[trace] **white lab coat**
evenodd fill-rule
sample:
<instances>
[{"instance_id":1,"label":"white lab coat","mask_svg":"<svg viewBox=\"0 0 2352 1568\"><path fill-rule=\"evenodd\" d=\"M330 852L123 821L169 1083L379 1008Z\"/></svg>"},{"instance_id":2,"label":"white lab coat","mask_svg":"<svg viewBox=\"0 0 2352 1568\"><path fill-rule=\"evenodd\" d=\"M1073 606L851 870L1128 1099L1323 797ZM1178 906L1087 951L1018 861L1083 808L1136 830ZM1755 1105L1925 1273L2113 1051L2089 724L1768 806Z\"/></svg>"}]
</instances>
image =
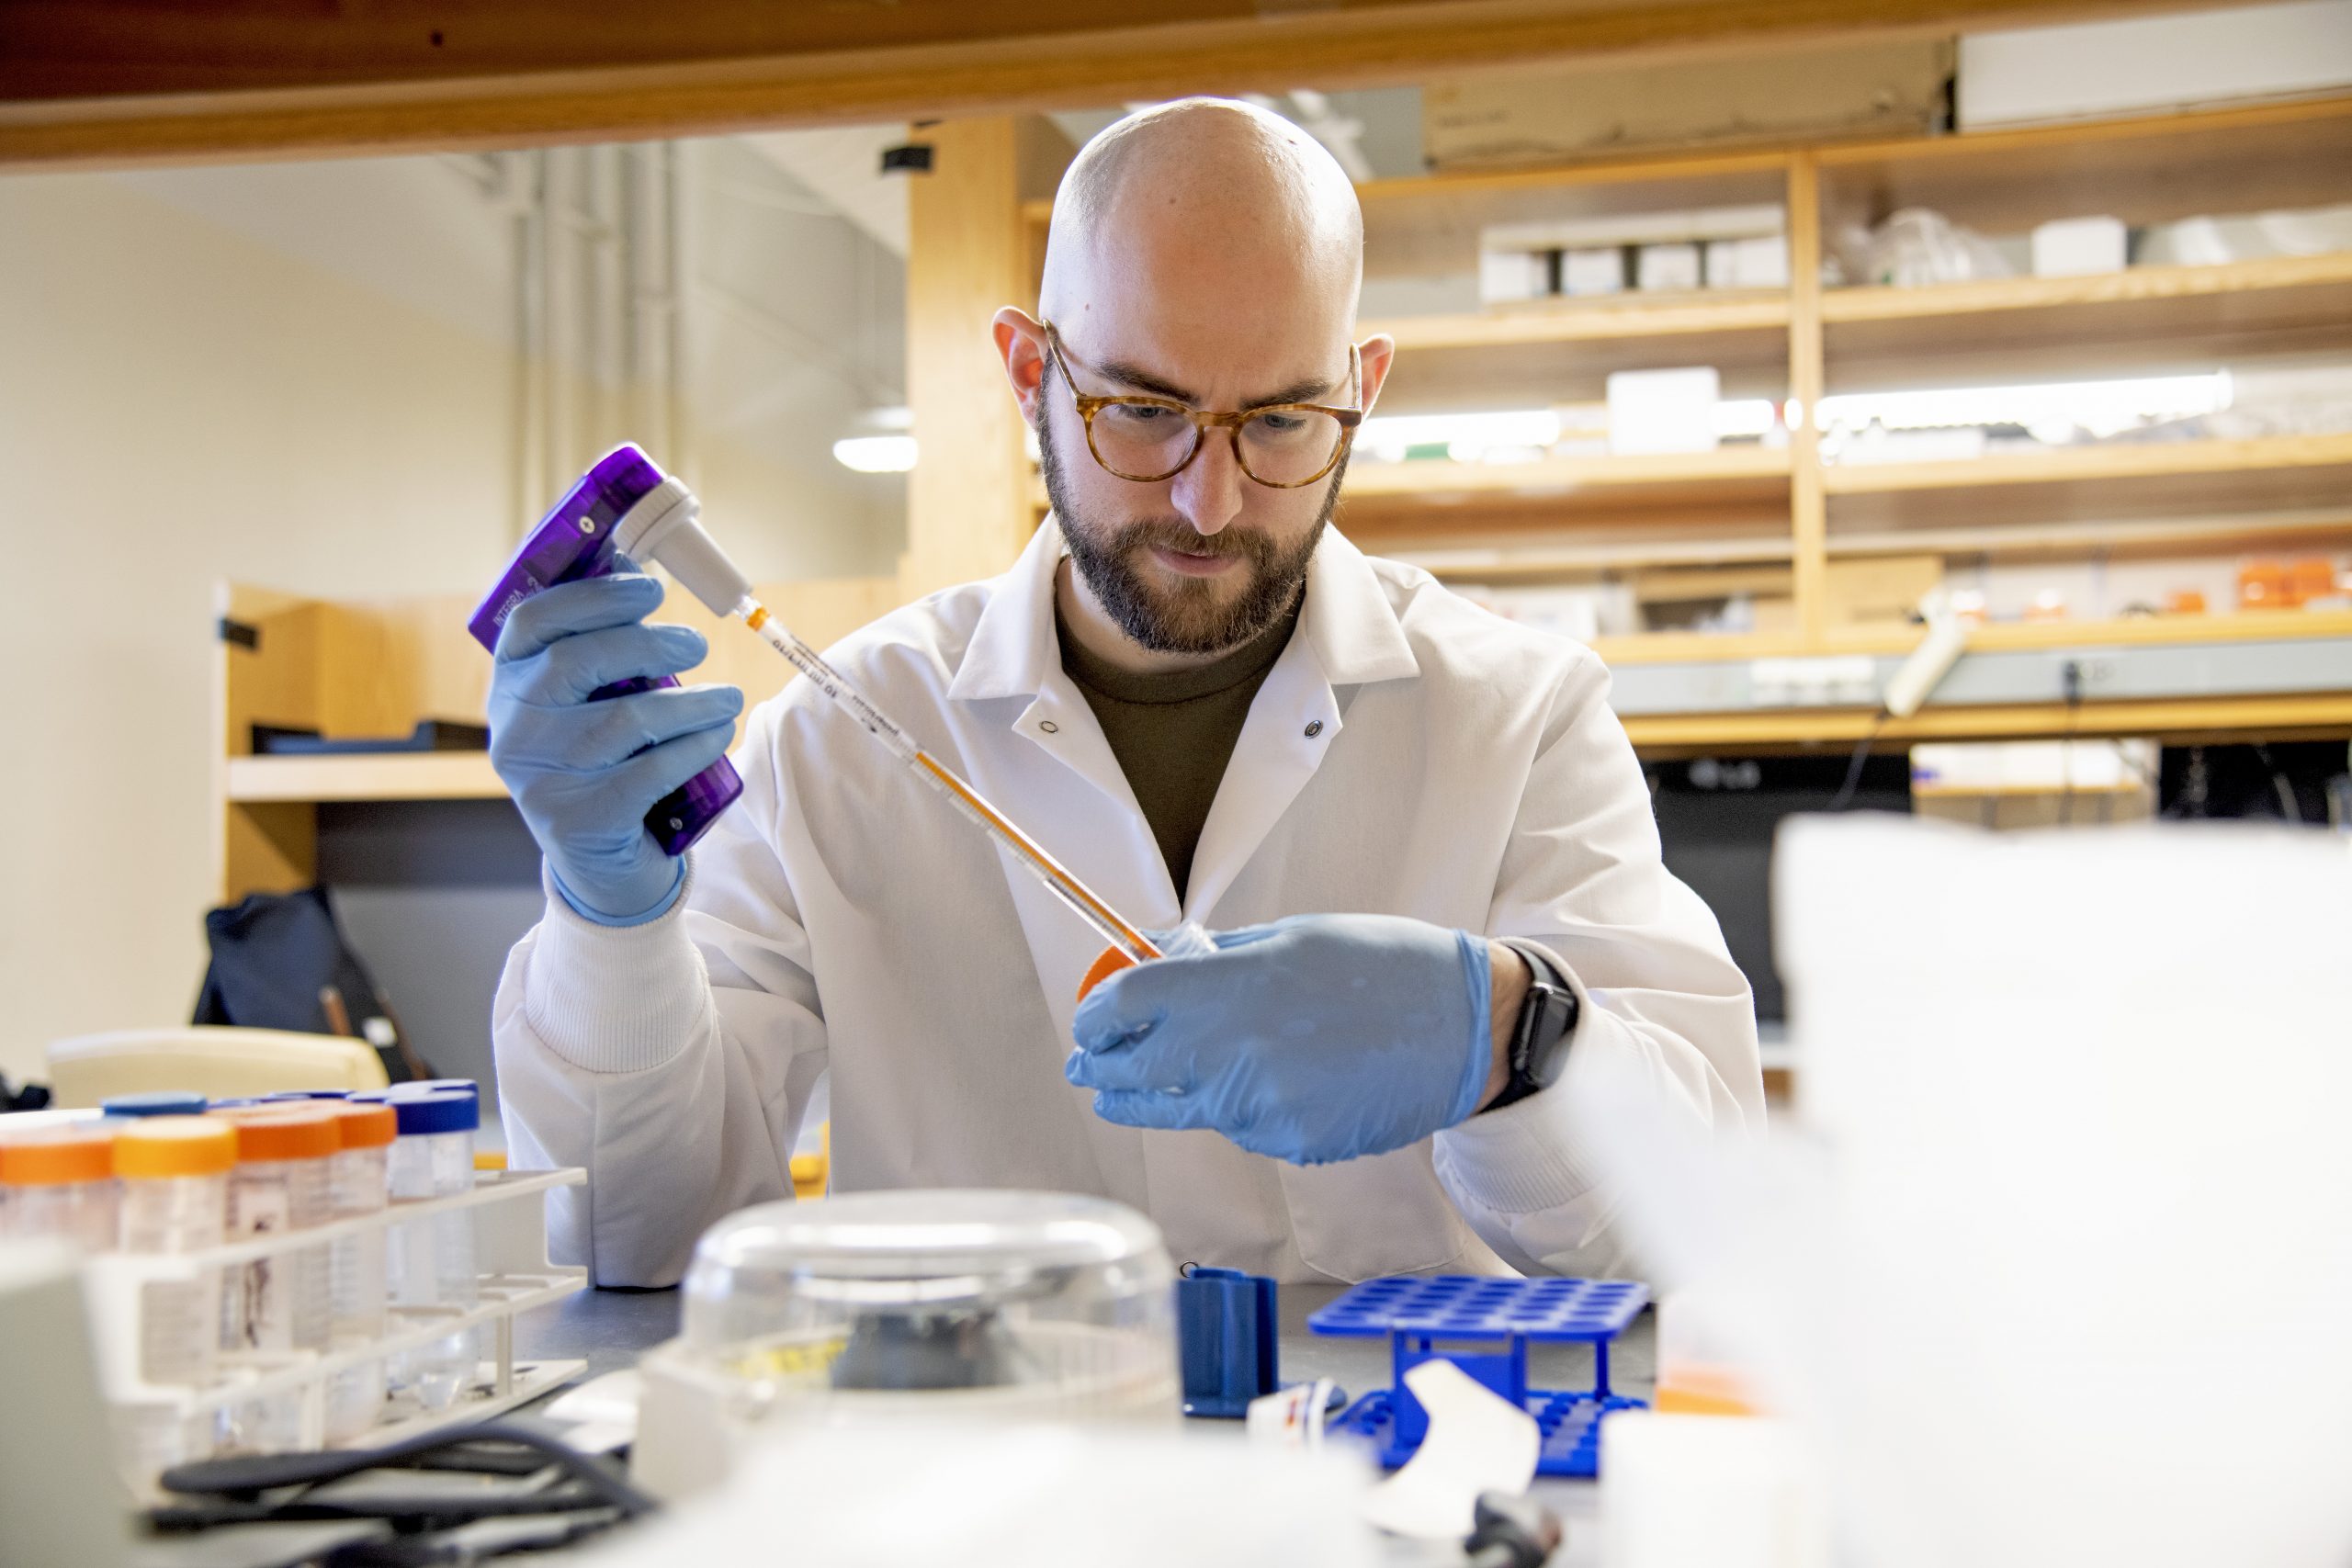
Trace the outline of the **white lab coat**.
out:
<instances>
[{"instance_id":1,"label":"white lab coat","mask_svg":"<svg viewBox=\"0 0 2352 1568\"><path fill-rule=\"evenodd\" d=\"M1705 906L1663 868L1645 780L1607 701L1607 672L1589 649L1493 617L1407 566L1369 558L1332 530L1316 551L1299 627L1258 693L1203 831L1182 908L1150 829L1086 702L1060 666L1052 606L1061 535L1049 518L1009 573L906 606L838 645L835 667L1135 923L1228 928L1304 912L1385 912L1540 944L1585 999L1565 1077L1550 1089L1388 1155L1306 1168L1248 1154L1211 1131L1144 1132L1102 1122L1063 1076L1077 985L1101 945L1087 928L805 681L754 710L736 761L746 792L694 852L685 897L662 919L618 930L582 920L558 898L512 953L493 1009L505 1129L518 1166L585 1166L592 1180L557 1205L558 1244L608 1285L676 1280L702 1228L735 1208L787 1193L786 1160L814 1088L830 1072L834 1188L1019 1187L1106 1194L1150 1215L1175 1258L1310 1281L1429 1270L1599 1272L1619 1266L1611 1192L1580 1154L1563 1113L1585 1071L1630 1067L1678 1115L1723 1135L1761 1122L1763 1097L1750 993Z\"/></svg>"}]
</instances>

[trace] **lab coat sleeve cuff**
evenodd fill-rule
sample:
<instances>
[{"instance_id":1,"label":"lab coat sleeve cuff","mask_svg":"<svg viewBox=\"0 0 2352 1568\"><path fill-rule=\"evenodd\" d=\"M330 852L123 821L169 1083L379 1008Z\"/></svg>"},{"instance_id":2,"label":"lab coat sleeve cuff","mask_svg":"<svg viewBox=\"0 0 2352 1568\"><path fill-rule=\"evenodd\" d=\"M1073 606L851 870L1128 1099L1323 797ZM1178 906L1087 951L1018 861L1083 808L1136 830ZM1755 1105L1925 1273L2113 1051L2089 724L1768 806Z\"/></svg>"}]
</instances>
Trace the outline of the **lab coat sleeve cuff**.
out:
<instances>
[{"instance_id":1,"label":"lab coat sleeve cuff","mask_svg":"<svg viewBox=\"0 0 2352 1568\"><path fill-rule=\"evenodd\" d=\"M707 1032L711 1005L706 965L685 930L685 891L657 919L629 926L605 926L577 914L546 873L547 908L538 929L524 1000L526 1022L558 1056L585 1071L617 1075L662 1066ZM693 873L690 858L685 886L690 887Z\"/></svg>"},{"instance_id":2,"label":"lab coat sleeve cuff","mask_svg":"<svg viewBox=\"0 0 2352 1568\"><path fill-rule=\"evenodd\" d=\"M1596 1006L1564 962L1531 944L1514 942L1510 944L1532 958L1538 953L1577 992L1580 1007L1565 1071L1555 1084L1508 1106L1476 1114L1437 1135L1437 1156L1452 1177L1483 1206L1506 1216L1563 1208L1587 1197L1601 1183L1601 1168L1580 1151L1570 1108L1580 1084L1604 1055L1637 1047L1623 1022Z\"/></svg>"}]
</instances>

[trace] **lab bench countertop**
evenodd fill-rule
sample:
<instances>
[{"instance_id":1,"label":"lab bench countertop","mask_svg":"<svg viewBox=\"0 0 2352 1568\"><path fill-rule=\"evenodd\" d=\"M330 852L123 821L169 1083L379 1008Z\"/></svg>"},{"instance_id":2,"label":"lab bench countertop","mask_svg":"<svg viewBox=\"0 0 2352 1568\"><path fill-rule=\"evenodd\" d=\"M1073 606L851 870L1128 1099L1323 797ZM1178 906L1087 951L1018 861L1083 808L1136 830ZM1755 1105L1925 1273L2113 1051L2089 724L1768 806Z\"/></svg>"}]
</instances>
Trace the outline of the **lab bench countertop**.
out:
<instances>
[{"instance_id":1,"label":"lab bench countertop","mask_svg":"<svg viewBox=\"0 0 2352 1568\"><path fill-rule=\"evenodd\" d=\"M518 1359L578 1359L586 1363L581 1381L631 1367L646 1350L677 1334L682 1303L677 1291L587 1291L517 1315L514 1348ZM233 1526L191 1534L145 1537L132 1551L132 1568L279 1568L371 1537L380 1525L332 1521ZM1287 1286L1280 1293L1280 1373L1285 1383L1329 1376L1352 1398L1390 1381L1387 1339L1324 1337L1307 1333L1306 1317L1340 1294L1339 1286ZM1598 1562L1597 1487L1590 1482L1539 1477L1532 1490L1566 1526L1566 1543L1550 1568L1588 1568ZM1621 1392L1646 1399L1654 1383L1654 1319L1645 1313L1611 1350L1611 1383ZM1531 1351L1531 1382L1538 1387L1590 1387L1591 1354L1586 1346L1539 1346ZM1399 1568L1453 1568L1464 1559L1448 1544L1411 1542L1386 1539L1382 1560ZM1188 1419L1182 1425L1189 1441L1241 1441L1243 1425L1236 1420ZM562 1562L570 1554L558 1551L538 1554L532 1561Z\"/></svg>"},{"instance_id":2,"label":"lab bench countertop","mask_svg":"<svg viewBox=\"0 0 2352 1568\"><path fill-rule=\"evenodd\" d=\"M582 1379L632 1366L643 1352L678 1332L681 1297L677 1291L587 1291L523 1314L515 1322L517 1357L584 1359L588 1364ZM1305 1319L1341 1293L1344 1286L1289 1285L1280 1289L1280 1377L1285 1383L1329 1376L1353 1398L1391 1381L1388 1340L1312 1336ZM1532 1493L1564 1520L1567 1541L1553 1561L1554 1568L1596 1563L1597 1486L1591 1482L1545 1477L1537 1479ZM1612 1347L1610 1360L1612 1386L1620 1393L1648 1399L1655 1378L1654 1314L1645 1312ZM1547 1388L1591 1386L1592 1359L1589 1346L1536 1346L1531 1351L1531 1383ZM1186 1419L1183 1430L1204 1440L1237 1440L1242 1425L1234 1420ZM1399 1544L1394 1561L1411 1563L1460 1562L1458 1553L1420 1551Z\"/></svg>"}]
</instances>

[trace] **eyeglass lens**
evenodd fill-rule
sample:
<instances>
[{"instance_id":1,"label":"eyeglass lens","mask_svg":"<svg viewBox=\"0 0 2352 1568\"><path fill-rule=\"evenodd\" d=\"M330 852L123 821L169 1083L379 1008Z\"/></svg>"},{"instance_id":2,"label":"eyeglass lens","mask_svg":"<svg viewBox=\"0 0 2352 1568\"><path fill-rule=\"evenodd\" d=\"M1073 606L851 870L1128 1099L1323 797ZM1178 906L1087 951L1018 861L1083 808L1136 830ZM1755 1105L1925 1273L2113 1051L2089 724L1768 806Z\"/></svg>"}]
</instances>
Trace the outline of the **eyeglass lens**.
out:
<instances>
[{"instance_id":1,"label":"eyeglass lens","mask_svg":"<svg viewBox=\"0 0 2352 1568\"><path fill-rule=\"evenodd\" d=\"M1150 480L1168 477L1187 463L1202 437L1198 426L1182 412L1159 404L1116 401L1099 407L1092 422L1093 448L1102 466L1124 478ZM1345 432L1340 422L1328 414L1295 407L1260 412L1241 425L1236 446L1242 467L1254 479L1275 487L1301 484L1319 476L1332 462Z\"/></svg>"}]
</instances>

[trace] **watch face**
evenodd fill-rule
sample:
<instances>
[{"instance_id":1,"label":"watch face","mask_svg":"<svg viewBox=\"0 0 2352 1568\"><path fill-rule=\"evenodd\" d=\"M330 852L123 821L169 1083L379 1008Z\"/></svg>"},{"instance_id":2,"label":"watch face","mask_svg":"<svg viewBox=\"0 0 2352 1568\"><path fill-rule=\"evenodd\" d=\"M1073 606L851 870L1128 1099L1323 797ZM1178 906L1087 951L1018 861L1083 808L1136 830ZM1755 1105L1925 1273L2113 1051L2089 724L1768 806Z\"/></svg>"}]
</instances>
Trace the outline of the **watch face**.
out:
<instances>
[{"instance_id":1,"label":"watch face","mask_svg":"<svg viewBox=\"0 0 2352 1568\"><path fill-rule=\"evenodd\" d=\"M1579 1009L1574 993L1540 983L1531 987L1529 1013L1522 1037L1523 1059L1515 1064L1515 1075L1527 1078L1537 1087L1545 1087L1556 1079L1565 1063L1566 1044Z\"/></svg>"}]
</instances>

